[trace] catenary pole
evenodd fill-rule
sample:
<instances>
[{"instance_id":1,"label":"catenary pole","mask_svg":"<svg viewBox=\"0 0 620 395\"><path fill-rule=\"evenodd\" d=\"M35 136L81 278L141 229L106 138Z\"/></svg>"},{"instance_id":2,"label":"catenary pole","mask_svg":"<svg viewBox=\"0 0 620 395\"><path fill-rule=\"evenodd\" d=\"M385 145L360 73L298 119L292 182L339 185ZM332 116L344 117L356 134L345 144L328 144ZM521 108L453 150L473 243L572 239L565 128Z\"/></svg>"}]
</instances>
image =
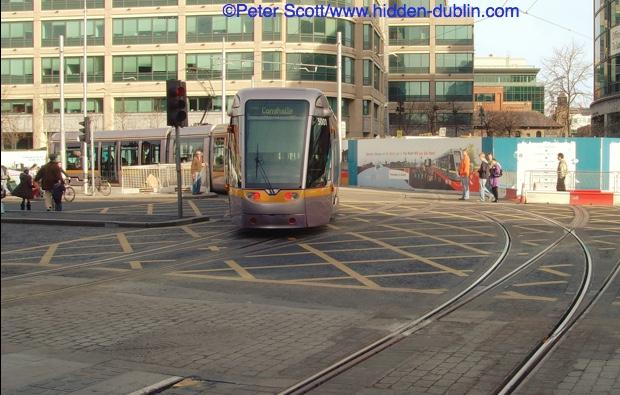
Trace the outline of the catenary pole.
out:
<instances>
[{"instance_id":1,"label":"catenary pole","mask_svg":"<svg viewBox=\"0 0 620 395\"><path fill-rule=\"evenodd\" d=\"M88 115L87 104L87 1L84 0L83 25L83 59L82 64L83 90L83 100L82 104L83 110L83 115L85 119ZM88 163L89 165L88 156L88 145L85 141L82 145L83 159L84 157L83 165L84 187L84 193L88 195ZM86 140L89 136L85 136ZM93 195L94 193L94 186L93 188ZM93 183L94 185L94 178Z\"/></svg>"},{"instance_id":2,"label":"catenary pole","mask_svg":"<svg viewBox=\"0 0 620 395\"><path fill-rule=\"evenodd\" d=\"M183 217L182 192L182 180L181 165L180 156L181 152L180 145L180 127L175 125L175 139L176 143L175 148L175 161L177 177L177 198L178 214L179 218Z\"/></svg>"},{"instance_id":3,"label":"catenary pole","mask_svg":"<svg viewBox=\"0 0 620 395\"><path fill-rule=\"evenodd\" d=\"M226 123L226 70L227 66L226 61L226 40L224 36L222 39L222 76L221 87L222 91L221 96L221 122L222 124Z\"/></svg>"},{"instance_id":4,"label":"catenary pole","mask_svg":"<svg viewBox=\"0 0 620 395\"><path fill-rule=\"evenodd\" d=\"M337 35L337 90L337 112L338 124L337 122L338 129L338 133L340 140L344 139L342 128L342 53L341 32L338 32Z\"/></svg>"},{"instance_id":5,"label":"catenary pole","mask_svg":"<svg viewBox=\"0 0 620 395\"><path fill-rule=\"evenodd\" d=\"M65 113L64 79L64 36L60 34L59 41L59 58L60 97L60 157L63 170L67 168L66 147Z\"/></svg>"}]
</instances>

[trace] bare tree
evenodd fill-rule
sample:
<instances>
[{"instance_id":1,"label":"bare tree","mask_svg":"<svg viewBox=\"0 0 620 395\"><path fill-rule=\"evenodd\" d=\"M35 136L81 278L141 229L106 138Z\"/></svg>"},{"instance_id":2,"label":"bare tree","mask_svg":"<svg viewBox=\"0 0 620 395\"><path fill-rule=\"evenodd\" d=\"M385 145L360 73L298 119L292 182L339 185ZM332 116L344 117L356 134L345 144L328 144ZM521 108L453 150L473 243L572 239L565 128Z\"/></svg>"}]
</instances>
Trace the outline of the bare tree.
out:
<instances>
[{"instance_id":1,"label":"bare tree","mask_svg":"<svg viewBox=\"0 0 620 395\"><path fill-rule=\"evenodd\" d=\"M16 149L18 143L22 136L17 120L16 116L8 109L3 108L1 114L1 148ZM8 94L7 88L2 84L1 93L1 101L4 102L7 100Z\"/></svg>"},{"instance_id":2,"label":"bare tree","mask_svg":"<svg viewBox=\"0 0 620 395\"><path fill-rule=\"evenodd\" d=\"M491 112L487 113L483 126L494 135L503 135L505 132L509 138L510 136L519 129L520 117L517 112L503 111L501 112Z\"/></svg>"},{"instance_id":3,"label":"bare tree","mask_svg":"<svg viewBox=\"0 0 620 395\"><path fill-rule=\"evenodd\" d=\"M590 62L586 60L585 52L583 46L579 46L574 41L569 45L559 48L554 48L553 53L550 57L543 60L543 73L545 81L545 90L552 106L556 105L558 98L562 95L566 97L566 116L562 116L565 136L567 136L571 129L571 118L569 114L570 107L579 99L589 99L591 95L585 83L590 80L592 72Z\"/></svg>"}]
</instances>

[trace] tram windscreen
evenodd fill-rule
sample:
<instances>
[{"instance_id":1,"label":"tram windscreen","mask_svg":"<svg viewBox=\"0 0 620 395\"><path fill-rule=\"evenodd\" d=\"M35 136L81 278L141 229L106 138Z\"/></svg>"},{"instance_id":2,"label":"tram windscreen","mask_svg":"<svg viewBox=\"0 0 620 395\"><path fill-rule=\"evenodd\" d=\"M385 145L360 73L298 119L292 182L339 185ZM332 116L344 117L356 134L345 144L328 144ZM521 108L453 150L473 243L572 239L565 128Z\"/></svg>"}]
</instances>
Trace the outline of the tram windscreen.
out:
<instances>
[{"instance_id":1,"label":"tram windscreen","mask_svg":"<svg viewBox=\"0 0 620 395\"><path fill-rule=\"evenodd\" d=\"M248 100L245 106L245 166L246 188L276 188L280 189L295 188L301 188L304 151L304 139L307 126L309 111L309 103L304 100Z\"/></svg>"}]
</instances>

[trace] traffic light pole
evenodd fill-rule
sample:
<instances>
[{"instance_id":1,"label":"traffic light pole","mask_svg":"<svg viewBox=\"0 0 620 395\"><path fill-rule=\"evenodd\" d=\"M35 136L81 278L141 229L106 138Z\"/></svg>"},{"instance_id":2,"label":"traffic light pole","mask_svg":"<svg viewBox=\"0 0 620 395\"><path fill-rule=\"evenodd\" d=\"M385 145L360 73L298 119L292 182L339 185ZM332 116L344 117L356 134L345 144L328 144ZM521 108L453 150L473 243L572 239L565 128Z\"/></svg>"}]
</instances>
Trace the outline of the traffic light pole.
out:
<instances>
[{"instance_id":1,"label":"traffic light pole","mask_svg":"<svg viewBox=\"0 0 620 395\"><path fill-rule=\"evenodd\" d=\"M180 145L181 145L180 138L180 127L175 125L175 139L176 143L175 150L175 159L177 178L177 198L178 214L179 218L183 217L182 192L182 180L181 163L180 156L181 152Z\"/></svg>"}]
</instances>

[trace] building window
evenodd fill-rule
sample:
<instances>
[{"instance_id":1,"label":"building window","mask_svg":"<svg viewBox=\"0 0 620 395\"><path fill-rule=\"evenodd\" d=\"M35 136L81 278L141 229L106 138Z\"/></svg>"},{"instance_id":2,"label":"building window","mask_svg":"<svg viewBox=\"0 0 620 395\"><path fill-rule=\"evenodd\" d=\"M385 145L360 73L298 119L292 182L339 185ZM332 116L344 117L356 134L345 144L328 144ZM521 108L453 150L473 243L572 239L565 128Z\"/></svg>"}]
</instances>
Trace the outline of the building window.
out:
<instances>
[{"instance_id":1,"label":"building window","mask_svg":"<svg viewBox=\"0 0 620 395\"><path fill-rule=\"evenodd\" d=\"M448 74L457 73L473 73L473 53L438 53L436 56L436 73Z\"/></svg>"},{"instance_id":2,"label":"building window","mask_svg":"<svg viewBox=\"0 0 620 395\"><path fill-rule=\"evenodd\" d=\"M33 59L15 58L13 59L1 59L1 84L33 84Z\"/></svg>"},{"instance_id":3,"label":"building window","mask_svg":"<svg viewBox=\"0 0 620 395\"><path fill-rule=\"evenodd\" d=\"M176 5L178 4L177 0L113 0L113 7L140 7L161 6Z\"/></svg>"},{"instance_id":4,"label":"building window","mask_svg":"<svg viewBox=\"0 0 620 395\"><path fill-rule=\"evenodd\" d=\"M473 81L438 81L435 83L436 91L436 101L445 102L469 101L471 102L473 98Z\"/></svg>"},{"instance_id":5,"label":"building window","mask_svg":"<svg viewBox=\"0 0 620 395\"><path fill-rule=\"evenodd\" d=\"M389 31L389 45L430 45L430 28L427 24L423 26L390 26Z\"/></svg>"},{"instance_id":6,"label":"building window","mask_svg":"<svg viewBox=\"0 0 620 395\"><path fill-rule=\"evenodd\" d=\"M143 113L164 112L166 108L165 98L115 98L115 114L128 113Z\"/></svg>"},{"instance_id":7,"label":"building window","mask_svg":"<svg viewBox=\"0 0 620 395\"><path fill-rule=\"evenodd\" d=\"M125 18L113 19L113 44L143 44L166 43L177 43L177 17L167 16L168 17L144 18Z\"/></svg>"},{"instance_id":8,"label":"building window","mask_svg":"<svg viewBox=\"0 0 620 395\"><path fill-rule=\"evenodd\" d=\"M472 113L467 113L454 112L450 113L437 113L437 120L439 125L471 125L472 119Z\"/></svg>"},{"instance_id":9,"label":"building window","mask_svg":"<svg viewBox=\"0 0 620 395\"><path fill-rule=\"evenodd\" d=\"M15 100L1 100L1 110L3 114L21 114L25 113L28 114L32 114L33 110L32 105L32 100L23 99L25 100L13 99Z\"/></svg>"},{"instance_id":10,"label":"building window","mask_svg":"<svg viewBox=\"0 0 620 395\"><path fill-rule=\"evenodd\" d=\"M83 113L82 104L83 106L83 101L80 97L75 99L65 99L65 113L72 114L79 114ZM103 98L95 98L93 99L87 99L87 113L103 113ZM45 104L45 113L51 114L54 113L60 113L60 100L54 99L44 100Z\"/></svg>"},{"instance_id":11,"label":"building window","mask_svg":"<svg viewBox=\"0 0 620 395\"><path fill-rule=\"evenodd\" d=\"M206 111L211 111L213 104L213 97L209 96L205 96L201 97L188 97L189 107L189 112Z\"/></svg>"},{"instance_id":12,"label":"building window","mask_svg":"<svg viewBox=\"0 0 620 395\"><path fill-rule=\"evenodd\" d=\"M308 42L332 44L336 44L337 40L337 32L342 32L342 45L349 47L354 47L354 26L353 22L341 19L327 18L287 18L287 42Z\"/></svg>"},{"instance_id":13,"label":"building window","mask_svg":"<svg viewBox=\"0 0 620 395\"><path fill-rule=\"evenodd\" d=\"M369 100L363 100L362 105L363 103L363 115L365 116L369 116L370 114L370 107L371 101Z\"/></svg>"},{"instance_id":14,"label":"building window","mask_svg":"<svg viewBox=\"0 0 620 395\"><path fill-rule=\"evenodd\" d=\"M66 20L62 21L42 21L42 47L55 47L59 46L59 36L64 35L64 46L79 46L83 45L83 20ZM104 45L104 19L87 20L87 41L88 45Z\"/></svg>"},{"instance_id":15,"label":"building window","mask_svg":"<svg viewBox=\"0 0 620 395\"><path fill-rule=\"evenodd\" d=\"M372 44L373 30L372 25L368 24L364 24L363 27L363 48L364 50L368 50L372 49Z\"/></svg>"},{"instance_id":16,"label":"building window","mask_svg":"<svg viewBox=\"0 0 620 395\"><path fill-rule=\"evenodd\" d=\"M278 16L275 17L265 18L262 19L262 41L281 41L281 18Z\"/></svg>"},{"instance_id":17,"label":"building window","mask_svg":"<svg viewBox=\"0 0 620 395\"><path fill-rule=\"evenodd\" d=\"M1 0L1 12L10 11L33 11L33 0Z\"/></svg>"},{"instance_id":18,"label":"building window","mask_svg":"<svg viewBox=\"0 0 620 395\"><path fill-rule=\"evenodd\" d=\"M224 37L228 42L241 41L254 41L254 26L253 19L244 14L239 17L211 16L187 16L186 37L188 43L197 42L221 42Z\"/></svg>"},{"instance_id":19,"label":"building window","mask_svg":"<svg viewBox=\"0 0 620 395\"><path fill-rule=\"evenodd\" d=\"M349 113L351 102L352 104L354 100L346 98L342 98L342 116L347 118L350 114ZM329 103L331 108L334 113L335 116L337 116L337 97L327 97Z\"/></svg>"},{"instance_id":20,"label":"building window","mask_svg":"<svg viewBox=\"0 0 620 395\"><path fill-rule=\"evenodd\" d=\"M113 81L124 81L128 80L141 81L163 81L169 79L177 79L177 55L142 55L140 56L113 56Z\"/></svg>"},{"instance_id":21,"label":"building window","mask_svg":"<svg viewBox=\"0 0 620 395\"><path fill-rule=\"evenodd\" d=\"M436 28L436 45L473 45L473 25L438 25Z\"/></svg>"},{"instance_id":22,"label":"building window","mask_svg":"<svg viewBox=\"0 0 620 395\"><path fill-rule=\"evenodd\" d=\"M429 53L421 53L419 54L398 54L395 56L389 56L389 62L390 72L393 73L416 74L427 74L430 72L429 59Z\"/></svg>"},{"instance_id":23,"label":"building window","mask_svg":"<svg viewBox=\"0 0 620 395\"><path fill-rule=\"evenodd\" d=\"M363 63L363 85L368 86L372 86L372 82L373 64L372 60L365 59Z\"/></svg>"},{"instance_id":24,"label":"building window","mask_svg":"<svg viewBox=\"0 0 620 395\"><path fill-rule=\"evenodd\" d=\"M374 36L373 43L373 49L376 54L382 53L383 51L383 47L381 38L379 34L375 31L374 30L373 38Z\"/></svg>"},{"instance_id":25,"label":"building window","mask_svg":"<svg viewBox=\"0 0 620 395\"><path fill-rule=\"evenodd\" d=\"M84 0L42 0L41 6L43 10L53 10L76 9L84 9ZM88 9L104 8L105 4L105 0L87 0L86 5Z\"/></svg>"},{"instance_id":26,"label":"building window","mask_svg":"<svg viewBox=\"0 0 620 395\"><path fill-rule=\"evenodd\" d=\"M1 25L1 48L10 48L33 47L33 22L3 22Z\"/></svg>"},{"instance_id":27,"label":"building window","mask_svg":"<svg viewBox=\"0 0 620 395\"><path fill-rule=\"evenodd\" d=\"M389 83L389 101L398 102L404 102L427 101L431 100L429 91L430 85L429 81L393 81Z\"/></svg>"},{"instance_id":28,"label":"building window","mask_svg":"<svg viewBox=\"0 0 620 395\"><path fill-rule=\"evenodd\" d=\"M236 3L251 3L254 1L250 0L186 0L186 4L189 5L215 5L219 4Z\"/></svg>"},{"instance_id":29,"label":"building window","mask_svg":"<svg viewBox=\"0 0 620 395\"><path fill-rule=\"evenodd\" d=\"M298 81L336 81L336 55L316 53L294 53L292 54L287 54L287 80ZM354 83L354 59L343 56L342 79L342 83Z\"/></svg>"},{"instance_id":30,"label":"building window","mask_svg":"<svg viewBox=\"0 0 620 395\"><path fill-rule=\"evenodd\" d=\"M83 57L67 57L65 60L65 82L70 83L78 83L83 82L82 67ZM42 58L42 63L41 67L42 75L42 83L59 83L59 59L55 57L53 58ZM104 82L104 56L97 57L87 57L87 63L88 67L87 74L87 78L88 82Z\"/></svg>"},{"instance_id":31,"label":"building window","mask_svg":"<svg viewBox=\"0 0 620 395\"><path fill-rule=\"evenodd\" d=\"M212 80L221 79L222 73L222 65L221 54L212 53L210 54L188 54L186 59L187 77L188 80ZM251 79L253 75L254 61L254 54L251 52L226 52L227 73L226 78L232 80L236 80Z\"/></svg>"},{"instance_id":32,"label":"building window","mask_svg":"<svg viewBox=\"0 0 620 395\"><path fill-rule=\"evenodd\" d=\"M381 79L382 74L380 69L375 63L374 65L373 82L373 86L376 90L380 91L381 89L381 83L382 77Z\"/></svg>"},{"instance_id":33,"label":"building window","mask_svg":"<svg viewBox=\"0 0 620 395\"><path fill-rule=\"evenodd\" d=\"M262 79L266 80L281 79L281 52L262 52Z\"/></svg>"},{"instance_id":34,"label":"building window","mask_svg":"<svg viewBox=\"0 0 620 395\"><path fill-rule=\"evenodd\" d=\"M495 94L493 93L477 93L476 92L474 101L479 102L495 102Z\"/></svg>"}]
</instances>

